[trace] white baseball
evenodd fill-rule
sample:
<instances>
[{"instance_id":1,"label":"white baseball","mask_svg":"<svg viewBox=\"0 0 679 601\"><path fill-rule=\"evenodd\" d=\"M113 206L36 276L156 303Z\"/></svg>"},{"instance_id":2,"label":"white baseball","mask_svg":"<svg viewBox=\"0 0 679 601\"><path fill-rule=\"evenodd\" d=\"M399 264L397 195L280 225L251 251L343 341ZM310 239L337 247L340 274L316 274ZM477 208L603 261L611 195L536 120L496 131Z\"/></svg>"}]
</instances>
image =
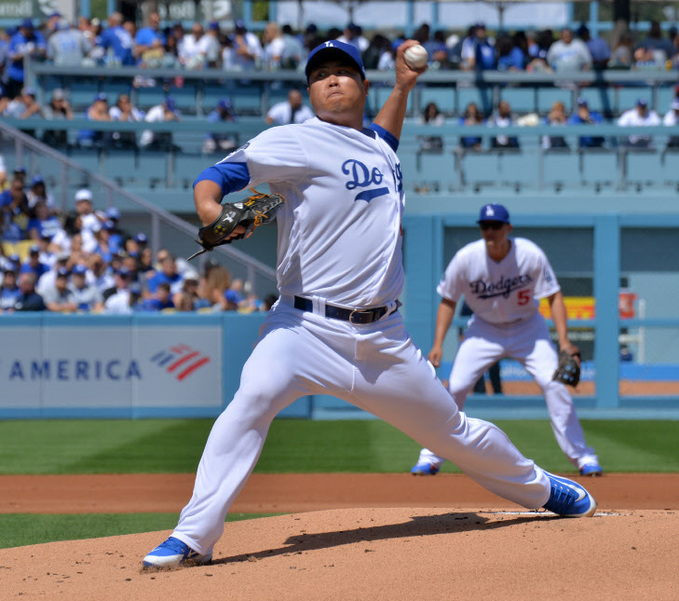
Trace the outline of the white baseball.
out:
<instances>
[{"instance_id":1,"label":"white baseball","mask_svg":"<svg viewBox=\"0 0 679 601\"><path fill-rule=\"evenodd\" d=\"M428 54L425 48L421 45L417 44L410 47L405 51L404 56L405 62L410 68L415 70L423 68L428 63Z\"/></svg>"}]
</instances>

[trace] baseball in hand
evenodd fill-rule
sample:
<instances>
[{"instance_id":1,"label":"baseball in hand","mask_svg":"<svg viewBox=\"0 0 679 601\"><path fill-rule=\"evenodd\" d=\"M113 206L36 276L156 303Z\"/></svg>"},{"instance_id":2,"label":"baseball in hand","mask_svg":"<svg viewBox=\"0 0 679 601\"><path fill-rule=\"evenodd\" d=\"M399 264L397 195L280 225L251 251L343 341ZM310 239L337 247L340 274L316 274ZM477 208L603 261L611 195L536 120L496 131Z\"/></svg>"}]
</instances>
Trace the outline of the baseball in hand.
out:
<instances>
[{"instance_id":1,"label":"baseball in hand","mask_svg":"<svg viewBox=\"0 0 679 601\"><path fill-rule=\"evenodd\" d=\"M405 51L404 56L405 62L411 69L418 70L426 66L428 59L428 54L425 48L421 45L417 44L410 47Z\"/></svg>"}]
</instances>

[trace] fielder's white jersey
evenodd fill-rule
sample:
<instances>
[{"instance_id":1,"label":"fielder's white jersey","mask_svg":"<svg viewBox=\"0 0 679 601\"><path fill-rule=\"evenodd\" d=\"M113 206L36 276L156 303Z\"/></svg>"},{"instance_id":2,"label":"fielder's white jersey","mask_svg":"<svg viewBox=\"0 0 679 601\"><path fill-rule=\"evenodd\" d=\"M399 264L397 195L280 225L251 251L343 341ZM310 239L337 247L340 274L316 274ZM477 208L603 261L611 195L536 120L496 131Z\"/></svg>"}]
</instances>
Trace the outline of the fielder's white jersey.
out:
<instances>
[{"instance_id":1,"label":"fielder's white jersey","mask_svg":"<svg viewBox=\"0 0 679 601\"><path fill-rule=\"evenodd\" d=\"M442 279L437 288L437 292L444 298L457 302L463 294L475 317L493 324L501 325L514 323L532 316L538 311L539 299L549 296L559 291L560 287L545 253L533 242L524 238L509 238L512 245L508 254L501 262L496 262L489 257L486 250L485 241L481 239L465 246L457 252L449 264Z\"/></svg>"},{"instance_id":2,"label":"fielder's white jersey","mask_svg":"<svg viewBox=\"0 0 679 601\"><path fill-rule=\"evenodd\" d=\"M282 195L286 201L278 210L278 256L277 275L279 291L283 295L317 296L332 304L355 308L385 305L397 299L403 288L401 220L405 202L400 164L391 146L372 130L361 131L328 123L315 117L302 124L275 127L263 132L220 162L246 163L252 187L268 182L271 191ZM379 240L373 240L370 232L379 232Z\"/></svg>"}]
</instances>

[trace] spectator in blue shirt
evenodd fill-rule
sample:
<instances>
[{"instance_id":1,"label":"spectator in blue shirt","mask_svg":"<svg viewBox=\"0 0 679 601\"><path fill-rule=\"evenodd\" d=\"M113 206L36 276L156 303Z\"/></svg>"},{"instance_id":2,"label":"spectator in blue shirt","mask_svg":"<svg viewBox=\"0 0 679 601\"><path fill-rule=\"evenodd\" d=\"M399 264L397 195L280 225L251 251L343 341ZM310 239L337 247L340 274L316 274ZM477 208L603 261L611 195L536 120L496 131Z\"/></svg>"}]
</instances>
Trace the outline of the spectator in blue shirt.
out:
<instances>
[{"instance_id":1,"label":"spectator in blue shirt","mask_svg":"<svg viewBox=\"0 0 679 601\"><path fill-rule=\"evenodd\" d=\"M17 276L16 269L12 267L8 267L4 272L2 283L0 286L0 313L13 308L21 292L17 285Z\"/></svg>"},{"instance_id":2,"label":"spectator in blue shirt","mask_svg":"<svg viewBox=\"0 0 679 601\"><path fill-rule=\"evenodd\" d=\"M46 308L43 298L35 290L35 283L37 279L34 273L30 272L22 272L19 276L19 285L20 293L16 301L14 307L9 311L44 311Z\"/></svg>"},{"instance_id":3,"label":"spectator in blue shirt","mask_svg":"<svg viewBox=\"0 0 679 601\"><path fill-rule=\"evenodd\" d=\"M120 66L135 65L135 60L133 52L134 44L134 40L128 31L122 26L123 20L122 14L118 12L114 12L109 15L107 21L108 25L97 39L96 43L106 51L105 64L112 66Z\"/></svg>"},{"instance_id":4,"label":"spectator in blue shirt","mask_svg":"<svg viewBox=\"0 0 679 601\"><path fill-rule=\"evenodd\" d=\"M175 293L180 291L183 283L183 276L178 272L175 257L168 253L160 262L160 268L148 281L148 290L153 296L161 283L168 283L171 287L171 292Z\"/></svg>"},{"instance_id":5,"label":"spectator in blue shirt","mask_svg":"<svg viewBox=\"0 0 679 601\"><path fill-rule=\"evenodd\" d=\"M171 285L167 282L161 282L157 287L153 297L145 299L141 302L141 309L144 311L161 311L165 309L173 309L175 306L171 297Z\"/></svg>"},{"instance_id":6,"label":"spectator in blue shirt","mask_svg":"<svg viewBox=\"0 0 679 601\"><path fill-rule=\"evenodd\" d=\"M154 11L149 13L148 18L148 25L139 29L136 34L135 39L135 54L138 60L145 64L162 59L166 42L165 36L160 29L160 16L158 12Z\"/></svg>"},{"instance_id":7,"label":"spectator in blue shirt","mask_svg":"<svg viewBox=\"0 0 679 601\"><path fill-rule=\"evenodd\" d=\"M37 244L33 244L29 250L29 255L25 262L21 265L20 273L23 274L29 273L35 276L33 283L37 282L41 276L51 269L48 265L41 261L40 254L40 246Z\"/></svg>"},{"instance_id":8,"label":"spectator in blue shirt","mask_svg":"<svg viewBox=\"0 0 679 601\"><path fill-rule=\"evenodd\" d=\"M595 69L604 69L606 68L611 57L611 50L609 44L603 39L599 37L595 38L592 38L589 30L586 25L583 24L578 28L577 33L578 37L586 44L592 58L592 64Z\"/></svg>"},{"instance_id":9,"label":"spectator in blue shirt","mask_svg":"<svg viewBox=\"0 0 679 601\"><path fill-rule=\"evenodd\" d=\"M24 71L24 58L29 55L31 59L41 60L46 57L46 51L47 47L45 39L41 32L35 30L31 19L24 19L19 27L18 32L13 35L10 40L8 50L7 85L7 92L11 99L19 94L24 85L25 74Z\"/></svg>"},{"instance_id":10,"label":"spectator in blue shirt","mask_svg":"<svg viewBox=\"0 0 679 601\"><path fill-rule=\"evenodd\" d=\"M211 132L205 135L202 152L208 154L216 151L227 152L233 149L237 146L237 140L234 134L222 132ZM230 122L236 121L231 102L228 98L223 98L218 103L215 109L207 117L207 121L211 123Z\"/></svg>"},{"instance_id":11,"label":"spectator in blue shirt","mask_svg":"<svg viewBox=\"0 0 679 601\"><path fill-rule=\"evenodd\" d=\"M470 34L463 42L461 50L461 60L460 67L464 70L487 70L496 68L495 54L495 50L486 37L486 28L484 23L477 23L472 28Z\"/></svg>"},{"instance_id":12,"label":"spectator in blue shirt","mask_svg":"<svg viewBox=\"0 0 679 601\"><path fill-rule=\"evenodd\" d=\"M504 34L499 37L496 43L497 61L497 67L498 71L523 71L525 67L526 57L522 49L516 42L514 37Z\"/></svg>"},{"instance_id":13,"label":"spectator in blue shirt","mask_svg":"<svg viewBox=\"0 0 679 601\"><path fill-rule=\"evenodd\" d=\"M589 110L587 99L580 97L577 101L577 109L568 120L568 124L574 125L591 124L600 124L604 122L603 116L599 112ZM605 141L604 137L600 136L579 136L579 148L599 148L603 146Z\"/></svg>"}]
</instances>

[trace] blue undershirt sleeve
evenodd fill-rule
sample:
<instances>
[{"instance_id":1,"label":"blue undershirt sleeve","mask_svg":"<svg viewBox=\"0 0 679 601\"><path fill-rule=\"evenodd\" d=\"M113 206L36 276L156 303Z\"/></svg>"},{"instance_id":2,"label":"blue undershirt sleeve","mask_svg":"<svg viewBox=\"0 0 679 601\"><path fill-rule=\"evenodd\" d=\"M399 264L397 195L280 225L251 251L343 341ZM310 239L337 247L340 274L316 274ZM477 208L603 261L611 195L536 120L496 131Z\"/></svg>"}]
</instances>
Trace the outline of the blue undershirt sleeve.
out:
<instances>
[{"instance_id":1,"label":"blue undershirt sleeve","mask_svg":"<svg viewBox=\"0 0 679 601\"><path fill-rule=\"evenodd\" d=\"M247 186L250 181L250 175L246 163L242 162L223 162L207 168L201 172L194 182L193 187L200 181L207 180L215 182L221 188L223 196L235 191L241 190Z\"/></svg>"},{"instance_id":2,"label":"blue undershirt sleeve","mask_svg":"<svg viewBox=\"0 0 679 601\"><path fill-rule=\"evenodd\" d=\"M398 148L399 144L399 140L395 136L385 129L378 125L373 123L368 127L377 133L377 135L387 142L394 152L396 152Z\"/></svg>"}]
</instances>

